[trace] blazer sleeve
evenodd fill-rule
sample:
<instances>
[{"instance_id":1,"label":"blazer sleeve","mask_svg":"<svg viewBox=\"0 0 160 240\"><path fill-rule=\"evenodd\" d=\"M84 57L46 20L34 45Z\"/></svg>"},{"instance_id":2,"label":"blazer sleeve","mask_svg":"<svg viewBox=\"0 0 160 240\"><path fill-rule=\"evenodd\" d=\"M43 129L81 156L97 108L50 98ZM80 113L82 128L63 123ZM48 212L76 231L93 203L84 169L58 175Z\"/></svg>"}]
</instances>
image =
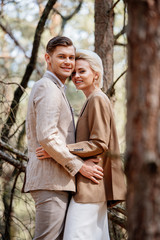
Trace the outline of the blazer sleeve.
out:
<instances>
[{"instance_id":1,"label":"blazer sleeve","mask_svg":"<svg viewBox=\"0 0 160 240\"><path fill-rule=\"evenodd\" d=\"M79 170L83 164L83 160L76 156L70 153L68 148L67 148L65 143L61 140L57 126L61 109L62 94L55 84L50 84L46 79L46 82L42 84L36 89L34 97L34 102L36 114L36 128L37 138L39 143L48 153L53 159L63 166L70 175L74 176Z\"/></svg>"},{"instance_id":2,"label":"blazer sleeve","mask_svg":"<svg viewBox=\"0 0 160 240\"><path fill-rule=\"evenodd\" d=\"M90 136L88 141L83 141L72 144L67 145L67 146L72 153L77 155L81 157L89 157L97 155L102 153L105 151L107 151L110 138L110 133L111 123L110 125L111 119L111 115L110 102L102 96L97 95L90 99L88 105L88 124Z\"/></svg>"}]
</instances>

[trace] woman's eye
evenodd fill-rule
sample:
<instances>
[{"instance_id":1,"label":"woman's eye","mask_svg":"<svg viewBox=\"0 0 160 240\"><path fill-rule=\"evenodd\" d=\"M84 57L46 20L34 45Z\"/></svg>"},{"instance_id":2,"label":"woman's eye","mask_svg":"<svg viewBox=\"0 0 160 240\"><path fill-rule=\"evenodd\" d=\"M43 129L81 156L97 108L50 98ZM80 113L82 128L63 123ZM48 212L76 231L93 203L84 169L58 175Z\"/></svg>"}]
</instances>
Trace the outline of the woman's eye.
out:
<instances>
[{"instance_id":1,"label":"woman's eye","mask_svg":"<svg viewBox=\"0 0 160 240\"><path fill-rule=\"evenodd\" d=\"M84 73L86 71L82 70L81 69L80 73Z\"/></svg>"}]
</instances>

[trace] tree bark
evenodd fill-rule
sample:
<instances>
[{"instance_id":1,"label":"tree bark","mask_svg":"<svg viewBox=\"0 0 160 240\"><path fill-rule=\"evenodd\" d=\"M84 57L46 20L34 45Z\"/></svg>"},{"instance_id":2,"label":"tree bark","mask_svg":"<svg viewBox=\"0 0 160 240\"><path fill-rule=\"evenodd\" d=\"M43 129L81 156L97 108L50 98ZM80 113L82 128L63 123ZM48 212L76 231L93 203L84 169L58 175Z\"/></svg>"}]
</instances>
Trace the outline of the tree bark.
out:
<instances>
[{"instance_id":1,"label":"tree bark","mask_svg":"<svg viewBox=\"0 0 160 240\"><path fill-rule=\"evenodd\" d=\"M127 118L126 139L127 143L126 160L126 171L128 183L127 203L128 221L128 230L129 240L159 240L160 238L160 152L160 0L127 0L128 10L128 65L127 88Z\"/></svg>"},{"instance_id":2,"label":"tree bark","mask_svg":"<svg viewBox=\"0 0 160 240\"><path fill-rule=\"evenodd\" d=\"M103 89L106 94L108 89L112 84L113 82L113 49L114 45L113 24L114 19L113 4L113 0L95 0L95 51L101 58L103 63L104 69L104 82Z\"/></svg>"}]
</instances>

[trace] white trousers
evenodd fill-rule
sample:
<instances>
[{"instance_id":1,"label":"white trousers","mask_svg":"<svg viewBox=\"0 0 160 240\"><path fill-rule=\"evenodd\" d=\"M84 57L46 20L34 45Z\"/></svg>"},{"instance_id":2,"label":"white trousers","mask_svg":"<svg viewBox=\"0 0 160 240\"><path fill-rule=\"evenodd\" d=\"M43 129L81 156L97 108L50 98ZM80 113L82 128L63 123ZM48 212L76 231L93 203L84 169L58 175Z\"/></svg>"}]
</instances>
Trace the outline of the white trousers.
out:
<instances>
[{"instance_id":1,"label":"white trousers","mask_svg":"<svg viewBox=\"0 0 160 240\"><path fill-rule=\"evenodd\" d=\"M107 206L106 202L96 203L76 203L73 198L72 198L68 208L66 220L64 233L63 240L110 240L108 226Z\"/></svg>"},{"instance_id":2,"label":"white trousers","mask_svg":"<svg viewBox=\"0 0 160 240\"><path fill-rule=\"evenodd\" d=\"M35 235L33 240L62 240L62 235L63 231L66 212L68 205L68 194L67 192L55 191L37 190L39 191L32 191L30 192L35 202L36 213L35 222Z\"/></svg>"}]
</instances>

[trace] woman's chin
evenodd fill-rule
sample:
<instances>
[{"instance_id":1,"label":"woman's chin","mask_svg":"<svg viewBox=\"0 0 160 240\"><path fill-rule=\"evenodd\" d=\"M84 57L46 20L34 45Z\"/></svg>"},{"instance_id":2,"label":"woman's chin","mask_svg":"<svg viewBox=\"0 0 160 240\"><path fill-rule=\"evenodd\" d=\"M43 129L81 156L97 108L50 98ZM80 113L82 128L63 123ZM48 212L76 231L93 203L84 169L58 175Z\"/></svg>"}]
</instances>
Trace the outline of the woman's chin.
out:
<instances>
[{"instance_id":1,"label":"woman's chin","mask_svg":"<svg viewBox=\"0 0 160 240\"><path fill-rule=\"evenodd\" d=\"M76 90L82 90L81 86L76 86Z\"/></svg>"}]
</instances>

